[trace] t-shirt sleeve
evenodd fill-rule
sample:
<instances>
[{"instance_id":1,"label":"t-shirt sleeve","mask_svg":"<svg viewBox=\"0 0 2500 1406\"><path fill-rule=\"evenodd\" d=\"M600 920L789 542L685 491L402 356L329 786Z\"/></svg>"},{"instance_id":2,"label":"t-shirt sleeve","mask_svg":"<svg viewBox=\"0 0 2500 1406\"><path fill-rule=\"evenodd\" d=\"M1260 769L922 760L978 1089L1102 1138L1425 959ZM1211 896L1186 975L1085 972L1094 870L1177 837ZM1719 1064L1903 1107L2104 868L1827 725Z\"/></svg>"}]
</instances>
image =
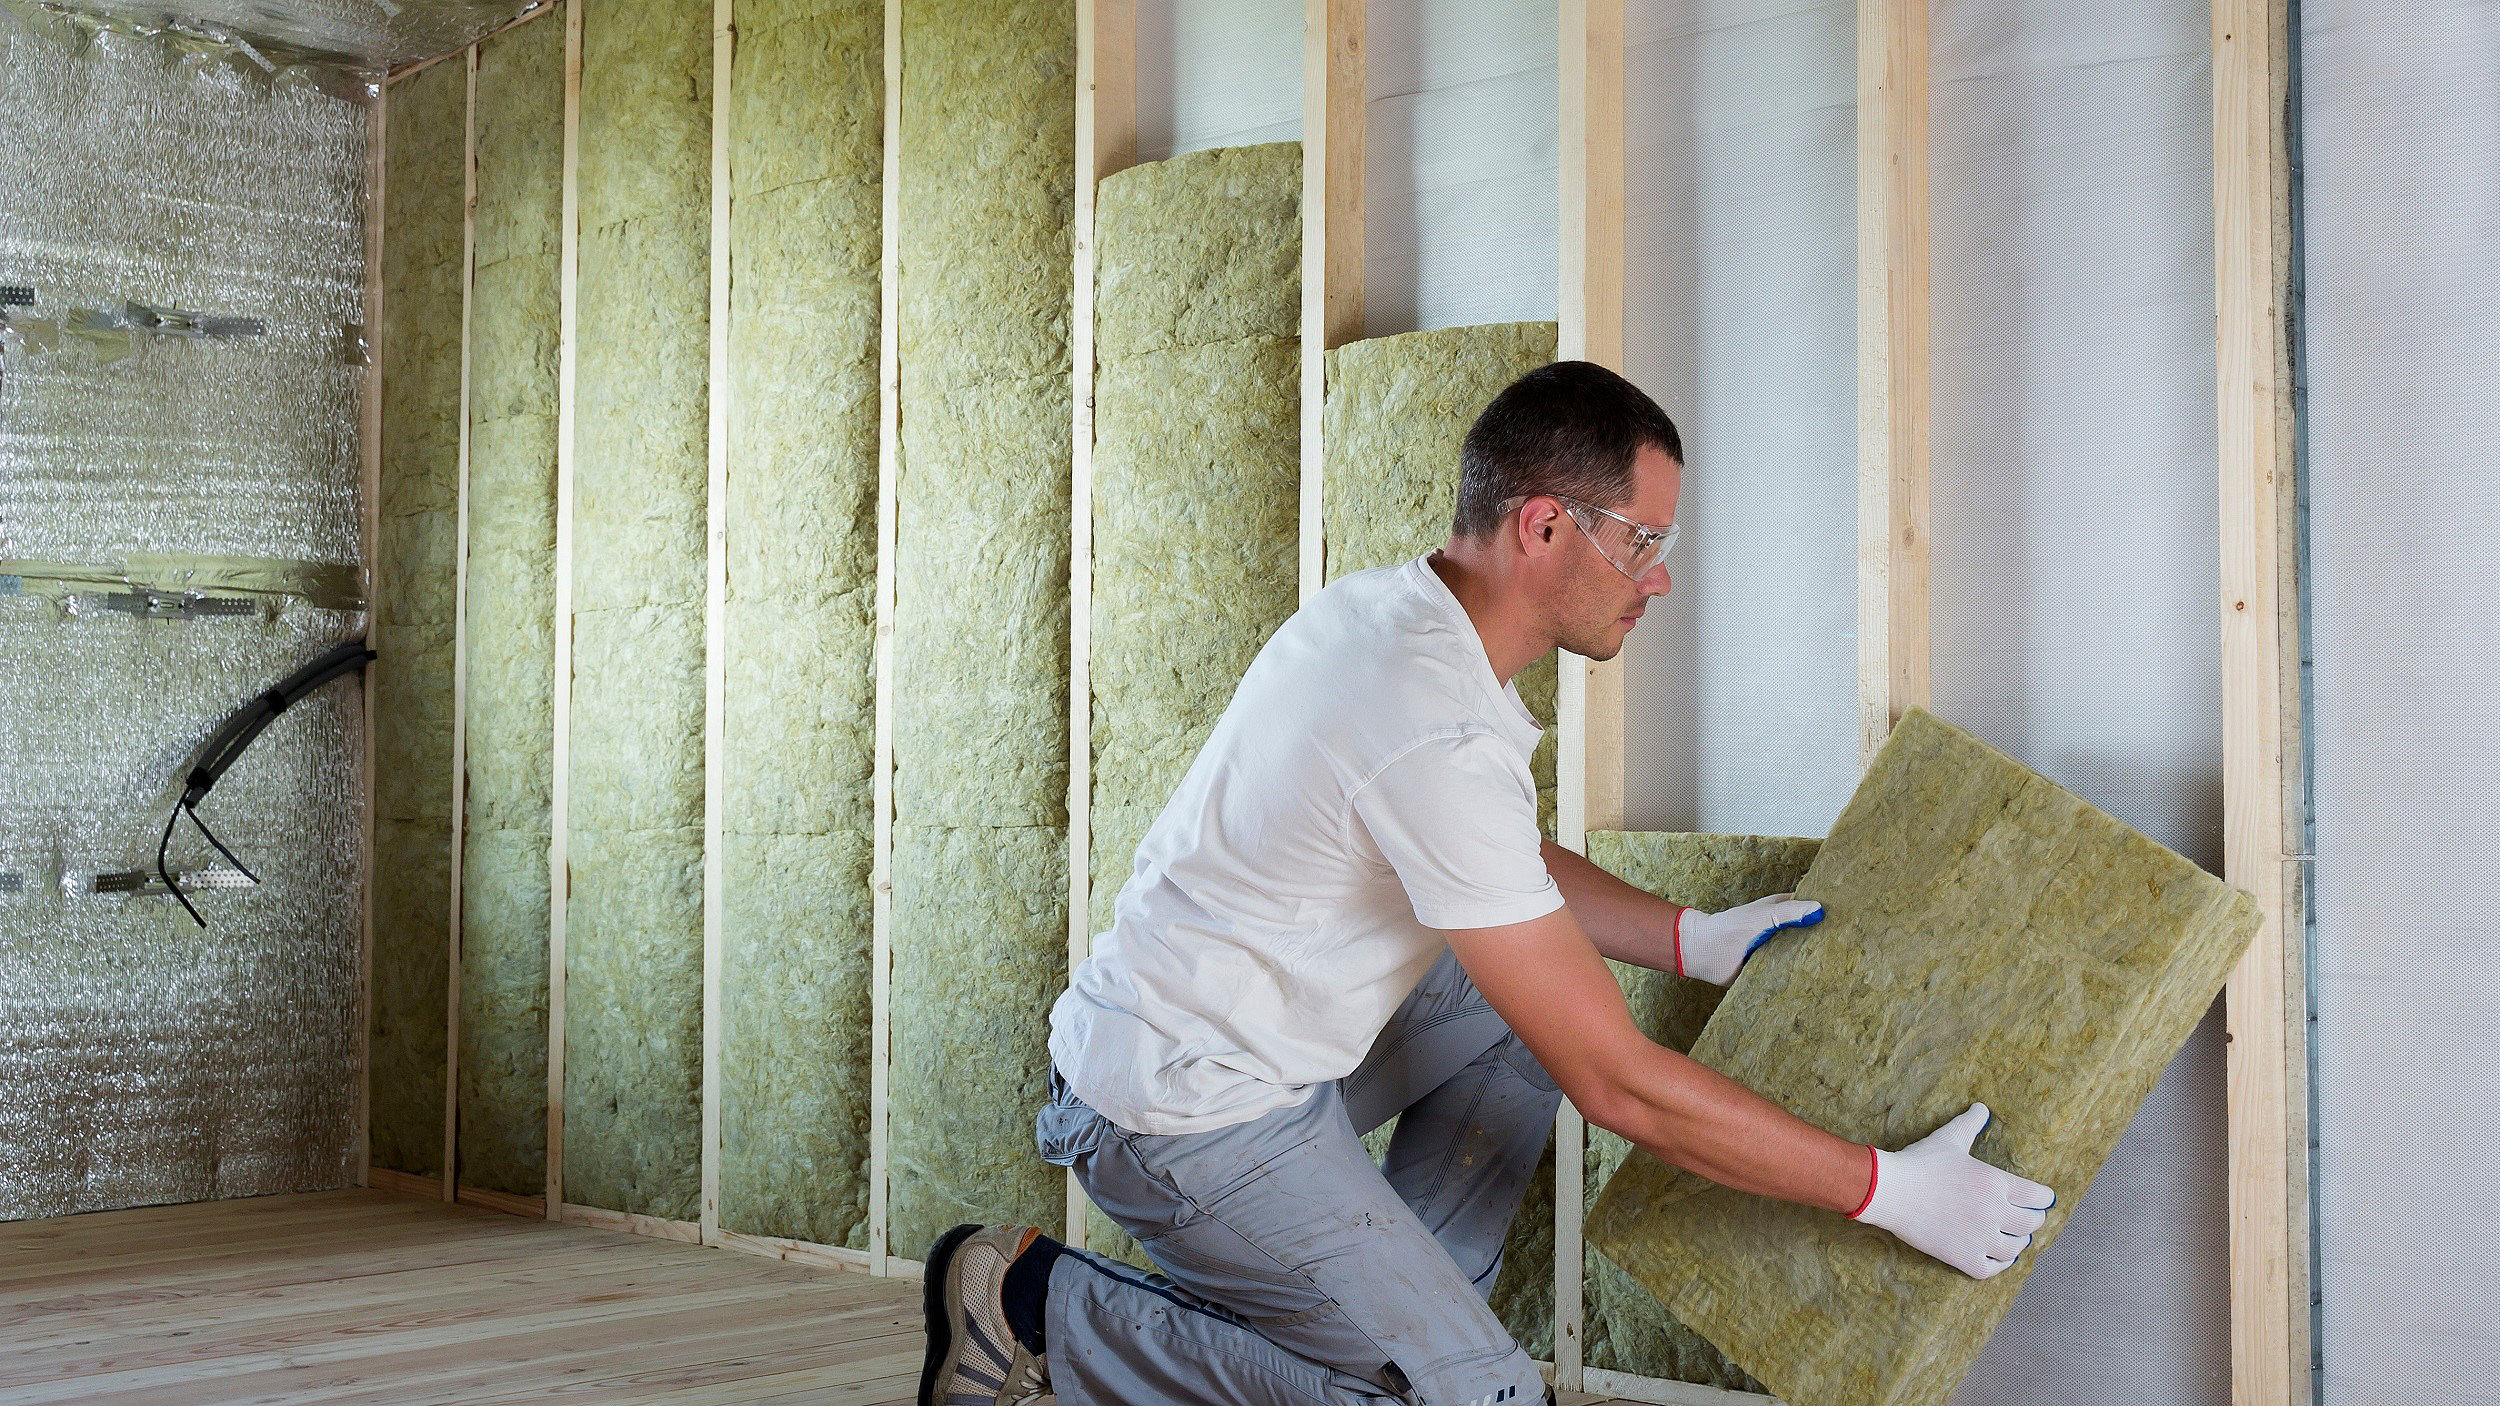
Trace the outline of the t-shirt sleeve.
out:
<instances>
[{"instance_id":1,"label":"t-shirt sleeve","mask_svg":"<svg viewBox=\"0 0 2500 1406\"><path fill-rule=\"evenodd\" d=\"M1354 794L1354 813L1403 884L1419 922L1435 929L1490 927L1527 921L1562 907L1563 900L1541 857L1534 781L1526 763L1512 746L1489 734L1467 734L1420 743L1394 760Z\"/></svg>"}]
</instances>

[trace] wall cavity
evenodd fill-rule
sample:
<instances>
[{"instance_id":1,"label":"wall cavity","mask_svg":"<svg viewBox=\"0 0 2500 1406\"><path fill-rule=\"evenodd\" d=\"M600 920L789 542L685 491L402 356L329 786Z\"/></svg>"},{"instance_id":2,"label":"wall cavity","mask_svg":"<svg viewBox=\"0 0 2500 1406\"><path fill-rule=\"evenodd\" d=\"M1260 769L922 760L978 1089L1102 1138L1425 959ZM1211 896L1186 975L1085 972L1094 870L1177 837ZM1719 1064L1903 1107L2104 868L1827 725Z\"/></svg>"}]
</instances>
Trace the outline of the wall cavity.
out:
<instances>
[{"instance_id":1,"label":"wall cavity","mask_svg":"<svg viewBox=\"0 0 2500 1406\"><path fill-rule=\"evenodd\" d=\"M1066 715L1068 519L1075 36L1073 7L1049 1L903 0L900 220L901 412L894 634L892 995L891 1244L912 1256L962 1220L1054 1222L1062 1216L1064 1175L1034 1154L1031 1122L1047 1091L1046 1012L1066 981Z\"/></svg>"},{"instance_id":2,"label":"wall cavity","mask_svg":"<svg viewBox=\"0 0 2500 1406\"><path fill-rule=\"evenodd\" d=\"M1298 602L1300 145L1286 143L1210 151L1118 172L1099 186L1091 633L1091 929L1108 930L1137 845L1190 765L1253 657ZM1096 1211L1087 1226L1089 1248L1135 1256L1126 1235Z\"/></svg>"},{"instance_id":3,"label":"wall cavity","mask_svg":"<svg viewBox=\"0 0 2500 1406\"><path fill-rule=\"evenodd\" d=\"M444 63L395 88L387 105L382 333L382 454L374 611L374 846L391 860L374 867L371 1061L373 1166L424 1175L442 1172L450 883L454 581L457 529L466 87L461 66Z\"/></svg>"},{"instance_id":4,"label":"wall cavity","mask_svg":"<svg viewBox=\"0 0 2500 1406\"><path fill-rule=\"evenodd\" d=\"M477 59L475 260L470 311L470 466L465 653L466 787L462 858L459 1177L464 1184L520 1195L540 1194L545 1180L549 895L553 718L553 608L561 258L564 28L560 16L524 26L482 44Z\"/></svg>"},{"instance_id":5,"label":"wall cavity","mask_svg":"<svg viewBox=\"0 0 2500 1406\"><path fill-rule=\"evenodd\" d=\"M565 1050L565 1197L577 1203L677 1220L699 1212L704 722L711 159L711 7L700 0L616 0L585 13L581 86L572 679Z\"/></svg>"},{"instance_id":6,"label":"wall cavity","mask_svg":"<svg viewBox=\"0 0 2500 1406\"><path fill-rule=\"evenodd\" d=\"M730 236L728 555L724 734L721 1223L730 1229L861 1248L867 1244L871 921L870 902L884 16L879 0L742 0L727 122L733 193Z\"/></svg>"}]
</instances>

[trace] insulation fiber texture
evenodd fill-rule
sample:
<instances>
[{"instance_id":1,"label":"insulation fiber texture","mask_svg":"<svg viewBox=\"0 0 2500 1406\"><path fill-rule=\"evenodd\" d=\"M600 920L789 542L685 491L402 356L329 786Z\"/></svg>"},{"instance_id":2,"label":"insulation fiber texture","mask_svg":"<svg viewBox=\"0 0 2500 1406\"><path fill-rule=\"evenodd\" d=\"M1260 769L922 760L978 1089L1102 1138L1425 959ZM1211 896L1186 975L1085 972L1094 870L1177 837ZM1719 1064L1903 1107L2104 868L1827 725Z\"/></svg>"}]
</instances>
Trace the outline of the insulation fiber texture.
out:
<instances>
[{"instance_id":1,"label":"insulation fiber texture","mask_svg":"<svg viewBox=\"0 0 2500 1406\"><path fill-rule=\"evenodd\" d=\"M1590 1240L1690 1325L1786 1400L1848 1406L1929 1406L1946 1401L2173 1055L2210 1004L2259 921L2253 900L1961 731L1915 709L1897 727L1795 891L1826 903L1828 920L1806 940L1769 945L1742 972L1690 1051L1695 1058L1838 1135L1894 1149L1919 1139L1977 1100L1996 1112L1977 1155L2061 1193L2032 1251L1991 1281L1972 1281L1873 1228L1822 1212L1729 1191L1635 1152L1607 1186L1589 1223Z\"/></svg>"},{"instance_id":2,"label":"insulation fiber texture","mask_svg":"<svg viewBox=\"0 0 2500 1406\"><path fill-rule=\"evenodd\" d=\"M904 0L901 16L904 124L899 203L901 406L894 642L893 800L891 1238L899 1253L916 1253L959 1220L1057 1222L1064 1179L1033 1152L1032 1119L1046 1089L1046 1012L1066 978L1066 783L1070 386L1068 353L1075 48L1073 8L1047 1Z\"/></svg>"},{"instance_id":3,"label":"insulation fiber texture","mask_svg":"<svg viewBox=\"0 0 2500 1406\"><path fill-rule=\"evenodd\" d=\"M481 47L477 73L475 262L471 307L470 500L465 633L467 785L462 867L459 1175L463 1183L526 1196L544 1188L552 751L554 537L561 211L563 29L545 21L512 30Z\"/></svg>"},{"instance_id":4,"label":"insulation fiber texture","mask_svg":"<svg viewBox=\"0 0 2500 1406\"><path fill-rule=\"evenodd\" d=\"M867 1206L870 907L882 132L882 5L871 0L746 0L740 6L728 130L732 172L729 474L725 507L728 566L724 756L720 1217L728 1229L865 1248Z\"/></svg>"},{"instance_id":5,"label":"insulation fiber texture","mask_svg":"<svg viewBox=\"0 0 2500 1406\"><path fill-rule=\"evenodd\" d=\"M372 1034L370 1071L372 1160L376 1166L428 1176L442 1172L453 757L451 744L463 278L465 74L457 65L438 64L396 87L387 106L382 342L383 388L378 551L373 606L375 849Z\"/></svg>"},{"instance_id":6,"label":"insulation fiber texture","mask_svg":"<svg viewBox=\"0 0 2500 1406\"><path fill-rule=\"evenodd\" d=\"M167 896L94 893L96 876L151 867L189 755L226 715L320 652L366 632L366 615L282 593L313 588L334 606L350 595L312 584L358 581L361 368L346 355L345 329L363 321L366 109L288 76L269 78L158 40L111 32L82 36L58 16L24 8L0 13L0 279L34 289L0 337L0 558L40 558L112 577L179 559L278 590L252 615L167 620L67 607L0 581L0 1220L339 1187L353 1181L359 1079L362 687L353 677L309 695L272 724L199 807L203 818L261 878L257 887L195 891L204 932ZM265 333L226 340L139 336L118 359L75 337L29 338L30 325L125 302L264 318ZM167 861L178 876L226 864L186 823L174 832Z\"/></svg>"},{"instance_id":7,"label":"insulation fiber texture","mask_svg":"<svg viewBox=\"0 0 2500 1406\"><path fill-rule=\"evenodd\" d=\"M1257 650L1298 604L1300 145L1286 143L1206 151L1113 174L1098 189L1091 659L1091 926L1106 930L1139 841L1182 777ZM1097 1214L1088 1230L1089 1248L1130 1253L1124 1234Z\"/></svg>"},{"instance_id":8,"label":"insulation fiber texture","mask_svg":"<svg viewBox=\"0 0 2500 1406\"><path fill-rule=\"evenodd\" d=\"M1548 321L1447 328L1355 342L1328 352L1323 427L1323 516L1327 579L1408 559L1439 547L1448 537L1459 477L1459 449L1469 427L1491 398L1521 375L1554 359L1557 329ZM1523 700L1547 731L1533 758L1545 831L1553 831L1555 663L1549 657L1520 672L1515 681Z\"/></svg>"},{"instance_id":9,"label":"insulation fiber texture","mask_svg":"<svg viewBox=\"0 0 2500 1406\"><path fill-rule=\"evenodd\" d=\"M580 1204L689 1220L698 1214L703 825L704 654L708 443L711 8L697 0L618 0L586 15L581 96L573 656L568 860L565 1197Z\"/></svg>"},{"instance_id":10,"label":"insulation fiber texture","mask_svg":"<svg viewBox=\"0 0 2500 1406\"><path fill-rule=\"evenodd\" d=\"M1821 844L1809 838L1643 832L1594 831L1587 838L1587 857L1607 871L1675 904L1718 912L1772 893L1794 891ZM1759 1393L1761 1385L1661 1308L1656 1298L1593 1249L1585 1254L1587 1362L1595 1367ZM1724 995L1723 988L1663 972L1611 963L1642 1033L1668 1048L1688 1052ZM1629 1142L1594 1126L1588 1130L1585 1183L1592 1203L1630 1151Z\"/></svg>"}]
</instances>

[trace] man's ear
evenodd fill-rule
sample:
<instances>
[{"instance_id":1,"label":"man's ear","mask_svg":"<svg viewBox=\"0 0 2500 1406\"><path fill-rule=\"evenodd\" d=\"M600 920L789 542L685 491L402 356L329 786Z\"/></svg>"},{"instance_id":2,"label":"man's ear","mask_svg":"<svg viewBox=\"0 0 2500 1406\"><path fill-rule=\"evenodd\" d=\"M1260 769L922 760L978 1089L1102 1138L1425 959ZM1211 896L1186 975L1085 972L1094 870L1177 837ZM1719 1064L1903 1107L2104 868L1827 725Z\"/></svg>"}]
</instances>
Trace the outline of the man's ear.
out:
<instances>
[{"instance_id":1,"label":"man's ear","mask_svg":"<svg viewBox=\"0 0 2500 1406\"><path fill-rule=\"evenodd\" d=\"M1560 505L1551 497L1532 497L1520 508L1518 530L1522 551L1533 556L1550 549L1555 540L1560 518Z\"/></svg>"}]
</instances>

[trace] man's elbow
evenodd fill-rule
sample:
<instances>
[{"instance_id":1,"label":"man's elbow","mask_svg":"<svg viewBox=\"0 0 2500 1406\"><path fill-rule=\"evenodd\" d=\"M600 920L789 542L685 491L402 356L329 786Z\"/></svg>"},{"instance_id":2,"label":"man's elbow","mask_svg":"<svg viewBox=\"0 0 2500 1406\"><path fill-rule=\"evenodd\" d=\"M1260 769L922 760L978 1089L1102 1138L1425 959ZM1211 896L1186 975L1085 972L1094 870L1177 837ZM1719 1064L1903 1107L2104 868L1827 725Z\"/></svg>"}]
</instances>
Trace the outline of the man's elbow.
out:
<instances>
[{"instance_id":1,"label":"man's elbow","mask_svg":"<svg viewBox=\"0 0 2500 1406\"><path fill-rule=\"evenodd\" d=\"M1643 1141L1641 1134L1648 1120L1646 1104L1627 1079L1615 1070L1599 1067L1578 1078L1563 1082L1564 1091L1583 1119L1588 1123L1636 1142Z\"/></svg>"}]
</instances>

